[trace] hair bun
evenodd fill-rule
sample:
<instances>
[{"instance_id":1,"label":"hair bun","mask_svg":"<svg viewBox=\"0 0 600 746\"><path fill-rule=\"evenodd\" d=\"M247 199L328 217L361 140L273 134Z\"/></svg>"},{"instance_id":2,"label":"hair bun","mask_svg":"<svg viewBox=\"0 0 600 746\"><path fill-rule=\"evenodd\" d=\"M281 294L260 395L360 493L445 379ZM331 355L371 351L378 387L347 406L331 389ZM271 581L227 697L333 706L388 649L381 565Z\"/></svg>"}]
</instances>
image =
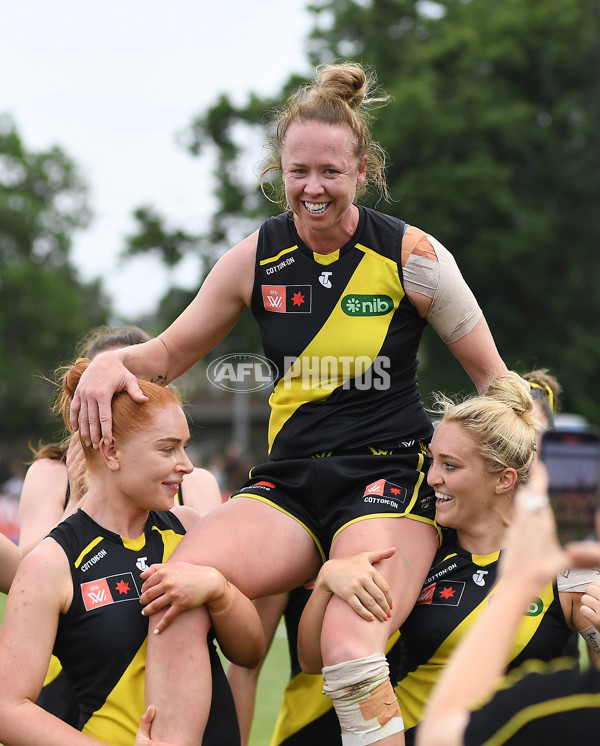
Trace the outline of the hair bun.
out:
<instances>
[{"instance_id":1,"label":"hair bun","mask_svg":"<svg viewBox=\"0 0 600 746\"><path fill-rule=\"evenodd\" d=\"M533 403L530 391L529 383L516 373L513 370L499 376L490 383L485 395L502 403L514 410L517 414L522 415L532 412L533 408Z\"/></svg>"},{"instance_id":2,"label":"hair bun","mask_svg":"<svg viewBox=\"0 0 600 746\"><path fill-rule=\"evenodd\" d=\"M329 96L334 96L343 100L353 109L359 108L364 101L367 94L368 81L363 67L355 63L347 63L321 66L317 72L316 87Z\"/></svg>"}]
</instances>

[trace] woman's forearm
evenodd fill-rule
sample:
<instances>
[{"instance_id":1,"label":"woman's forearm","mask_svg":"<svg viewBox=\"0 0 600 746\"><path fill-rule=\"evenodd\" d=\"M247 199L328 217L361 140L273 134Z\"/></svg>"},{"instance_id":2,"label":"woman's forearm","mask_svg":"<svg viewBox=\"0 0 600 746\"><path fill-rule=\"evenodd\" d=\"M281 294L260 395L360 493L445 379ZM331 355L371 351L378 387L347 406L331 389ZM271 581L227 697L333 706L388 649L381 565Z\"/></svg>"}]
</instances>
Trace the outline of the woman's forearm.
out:
<instances>
[{"instance_id":1,"label":"woman's forearm","mask_svg":"<svg viewBox=\"0 0 600 746\"><path fill-rule=\"evenodd\" d=\"M301 616L298 632L298 657L302 670L307 673L320 673L323 665L320 642L321 631L326 609L333 594L317 585L311 594Z\"/></svg>"}]
</instances>

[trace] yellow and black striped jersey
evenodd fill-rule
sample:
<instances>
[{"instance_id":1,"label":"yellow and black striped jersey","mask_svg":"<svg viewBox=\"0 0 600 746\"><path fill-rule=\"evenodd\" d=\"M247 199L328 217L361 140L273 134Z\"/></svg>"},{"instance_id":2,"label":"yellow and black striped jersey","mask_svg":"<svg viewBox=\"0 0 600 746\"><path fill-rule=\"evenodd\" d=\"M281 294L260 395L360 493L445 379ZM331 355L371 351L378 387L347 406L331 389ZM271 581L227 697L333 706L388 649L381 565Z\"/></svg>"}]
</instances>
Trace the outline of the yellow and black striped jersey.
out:
<instances>
[{"instance_id":1,"label":"yellow and black striped jersey","mask_svg":"<svg viewBox=\"0 0 600 746\"><path fill-rule=\"evenodd\" d=\"M186 531L173 512L150 512L143 535L135 539L124 538L102 527L80 509L48 534L62 547L69 561L73 583L73 600L67 613L60 617L54 650L73 686L80 710L79 729L87 735L114 746L132 746L145 707L144 688L148 619L141 614L140 596L143 582L139 575L152 564L166 562ZM211 719L215 708L227 727L235 730L231 741L225 736L210 743L215 744L239 745L239 732L231 695L210 632L208 643L211 659L215 706L211 711ZM226 696L221 696L223 686L229 695L230 710Z\"/></svg>"},{"instance_id":2,"label":"yellow and black striped jersey","mask_svg":"<svg viewBox=\"0 0 600 746\"><path fill-rule=\"evenodd\" d=\"M488 602L493 604L493 590L500 552L495 552L489 555L473 555L460 547L455 530L445 529L442 543L414 608L401 628L401 661L396 692L404 718L407 744L412 744L414 735L411 731L420 721L431 691L456 646L478 618ZM530 659L550 660L560 656L572 632L567 625L560 602L556 582L545 587L537 600L526 609L507 662L510 668Z\"/></svg>"},{"instance_id":3,"label":"yellow and black striped jersey","mask_svg":"<svg viewBox=\"0 0 600 746\"><path fill-rule=\"evenodd\" d=\"M274 390L270 398L269 453L272 460L308 456L325 451L343 452L369 445L391 448L431 438L431 425L420 398L417 385L417 352L425 323L405 294L402 279L401 249L406 223L361 206L357 231L347 244L329 255L316 254L303 244L288 213L266 220L259 233L251 309L260 327L264 351L274 368Z\"/></svg>"}]
</instances>

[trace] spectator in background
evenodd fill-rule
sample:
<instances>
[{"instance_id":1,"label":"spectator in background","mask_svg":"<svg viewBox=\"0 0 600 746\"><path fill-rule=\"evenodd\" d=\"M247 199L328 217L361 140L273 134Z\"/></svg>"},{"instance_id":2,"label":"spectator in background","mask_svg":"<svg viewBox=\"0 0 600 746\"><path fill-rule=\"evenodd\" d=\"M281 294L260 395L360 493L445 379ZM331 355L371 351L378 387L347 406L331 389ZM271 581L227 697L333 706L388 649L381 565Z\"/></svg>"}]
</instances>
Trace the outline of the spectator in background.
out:
<instances>
[{"instance_id":1,"label":"spectator in background","mask_svg":"<svg viewBox=\"0 0 600 746\"><path fill-rule=\"evenodd\" d=\"M557 379L549 373L549 369L542 368L523 373L523 378L528 381L531 391L531 395L534 402L534 414L538 420L543 425L545 429L554 429L556 416L560 409L560 396L562 392L562 388Z\"/></svg>"}]
</instances>

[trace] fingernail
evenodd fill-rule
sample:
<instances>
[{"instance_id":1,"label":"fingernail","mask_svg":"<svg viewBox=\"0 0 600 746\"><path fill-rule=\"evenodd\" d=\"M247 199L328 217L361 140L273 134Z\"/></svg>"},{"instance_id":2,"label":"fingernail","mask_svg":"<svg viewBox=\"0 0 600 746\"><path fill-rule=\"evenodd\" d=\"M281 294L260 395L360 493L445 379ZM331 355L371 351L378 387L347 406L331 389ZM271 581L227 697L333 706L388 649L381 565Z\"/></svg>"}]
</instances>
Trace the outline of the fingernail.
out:
<instances>
[{"instance_id":1,"label":"fingernail","mask_svg":"<svg viewBox=\"0 0 600 746\"><path fill-rule=\"evenodd\" d=\"M146 613L145 609L142 609L141 614L145 616L146 614Z\"/></svg>"},{"instance_id":2,"label":"fingernail","mask_svg":"<svg viewBox=\"0 0 600 746\"><path fill-rule=\"evenodd\" d=\"M160 631L158 628L155 628L153 632L154 635L158 635Z\"/></svg>"},{"instance_id":3,"label":"fingernail","mask_svg":"<svg viewBox=\"0 0 600 746\"><path fill-rule=\"evenodd\" d=\"M104 440L104 444L105 446L109 446L110 444L110 442L108 438L105 438Z\"/></svg>"},{"instance_id":4,"label":"fingernail","mask_svg":"<svg viewBox=\"0 0 600 746\"><path fill-rule=\"evenodd\" d=\"M85 442L87 448L88 446L88 449L91 445L91 441L87 440Z\"/></svg>"}]
</instances>

